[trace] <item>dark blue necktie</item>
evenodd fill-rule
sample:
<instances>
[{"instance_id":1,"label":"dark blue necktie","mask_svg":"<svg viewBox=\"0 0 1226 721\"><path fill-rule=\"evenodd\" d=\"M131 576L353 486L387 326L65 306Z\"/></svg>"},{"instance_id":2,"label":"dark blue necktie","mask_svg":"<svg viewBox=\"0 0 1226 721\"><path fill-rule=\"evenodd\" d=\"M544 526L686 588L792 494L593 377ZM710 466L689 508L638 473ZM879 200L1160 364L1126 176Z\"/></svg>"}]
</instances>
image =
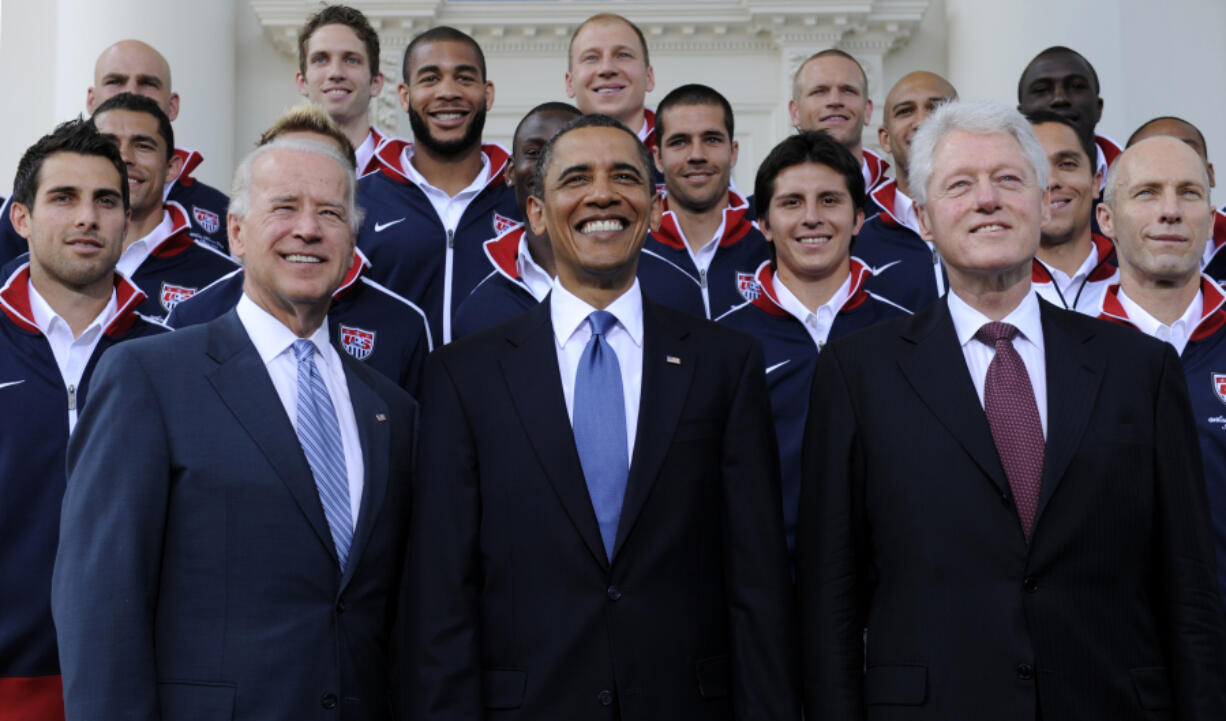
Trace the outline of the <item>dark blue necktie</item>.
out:
<instances>
[{"instance_id":1,"label":"dark blue necktie","mask_svg":"<svg viewBox=\"0 0 1226 721\"><path fill-rule=\"evenodd\" d=\"M617 322L616 317L607 311L594 311L588 317L592 335L580 358L576 374L573 403L573 432L587 486L599 526L608 559L612 559L628 473L628 457L625 412L621 373L616 353L608 343L607 336Z\"/></svg>"},{"instance_id":2,"label":"dark blue necktie","mask_svg":"<svg viewBox=\"0 0 1226 721\"><path fill-rule=\"evenodd\" d=\"M315 346L310 340L300 339L293 342L293 349L298 361L297 388L297 433L306 458L312 471L337 554L340 568L345 568L353 531L347 471L339 423L326 386L313 360Z\"/></svg>"}]
</instances>

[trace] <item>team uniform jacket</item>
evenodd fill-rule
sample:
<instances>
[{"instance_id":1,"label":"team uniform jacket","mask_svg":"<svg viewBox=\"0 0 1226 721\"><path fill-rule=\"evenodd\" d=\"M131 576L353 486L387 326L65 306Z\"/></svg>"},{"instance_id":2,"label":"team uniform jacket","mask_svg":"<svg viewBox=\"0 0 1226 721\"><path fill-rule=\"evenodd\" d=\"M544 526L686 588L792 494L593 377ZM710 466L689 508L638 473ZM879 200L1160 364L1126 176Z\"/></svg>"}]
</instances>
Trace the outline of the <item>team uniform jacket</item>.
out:
<instances>
[{"instance_id":1,"label":"team uniform jacket","mask_svg":"<svg viewBox=\"0 0 1226 721\"><path fill-rule=\"evenodd\" d=\"M367 213L356 244L371 261L370 277L422 308L426 312L432 337L442 344L450 341L454 313L459 305L489 272L483 249L484 241L504 230L519 215L513 189L505 184L503 174L509 155L500 145L487 144L482 147L490 166L488 183L466 208L453 233L447 230L423 191L410 180L403 165L410 142L402 139L388 139L375 155L379 162L378 171L364 177L358 182L358 201Z\"/></svg>"},{"instance_id":2,"label":"team uniform jacket","mask_svg":"<svg viewBox=\"0 0 1226 721\"><path fill-rule=\"evenodd\" d=\"M355 149L355 160L359 178L377 171L379 163L376 157L377 151L387 139L375 126L370 126L367 138L362 145Z\"/></svg>"},{"instance_id":3,"label":"team uniform jacket","mask_svg":"<svg viewBox=\"0 0 1226 721\"><path fill-rule=\"evenodd\" d=\"M173 202L167 202L165 208L173 223L170 233L160 240L155 240L148 256L130 277L146 296L138 311L149 316L164 319L177 304L236 268L237 264L227 255L208 244L195 238L191 232L191 224L183 207Z\"/></svg>"},{"instance_id":4,"label":"team uniform jacket","mask_svg":"<svg viewBox=\"0 0 1226 721\"><path fill-rule=\"evenodd\" d=\"M1226 600L1226 292L1211 278L1202 274L1201 288L1203 303L1202 315L1180 357L1183 366L1203 457L1205 476L1216 549L1217 572L1222 599ZM1112 284L1102 299L1100 318L1131 326L1132 322L1118 297L1119 285Z\"/></svg>"},{"instance_id":5,"label":"team uniform jacket","mask_svg":"<svg viewBox=\"0 0 1226 721\"><path fill-rule=\"evenodd\" d=\"M782 306L775 289L774 273L768 260L757 269L755 276L759 294L751 301L732 309L716 320L752 336L761 342L765 355L766 378L780 454L784 520L789 549L794 547L797 510L800 490L802 445L812 378L821 347L817 346L805 325ZM872 274L870 267L854 256L851 260L851 289L847 300L837 312L827 338L827 344L855 331L888 319L910 314L902 307L867 290L867 283Z\"/></svg>"},{"instance_id":6,"label":"team uniform jacket","mask_svg":"<svg viewBox=\"0 0 1226 721\"><path fill-rule=\"evenodd\" d=\"M675 309L690 312L695 308L700 309L699 315L708 318L718 317L731 308L752 299L754 295L754 272L768 257L765 238L755 225L747 216L748 202L734 191L729 191L729 203L723 210L722 237L706 272L698 270L674 212L665 210L659 230L649 234L642 251L643 258L652 257L654 262L639 264L638 276L643 292L652 300Z\"/></svg>"},{"instance_id":7,"label":"team uniform jacket","mask_svg":"<svg viewBox=\"0 0 1226 721\"><path fill-rule=\"evenodd\" d=\"M331 338L346 353L374 368L415 396L426 357L433 347L424 312L417 306L366 277L365 270L371 265L356 249L354 264L335 293L327 317ZM165 323L175 329L209 322L235 307L242 295L243 272L241 268L223 277L175 307Z\"/></svg>"},{"instance_id":8,"label":"team uniform jacket","mask_svg":"<svg viewBox=\"0 0 1226 721\"><path fill-rule=\"evenodd\" d=\"M229 254L226 222L229 198L226 194L194 178L191 174L204 160L199 151L183 148L176 148L174 153L184 161L179 177L167 185L165 200L177 203L187 211L190 227L188 231L192 238L214 248L224 254Z\"/></svg>"},{"instance_id":9,"label":"team uniform jacket","mask_svg":"<svg viewBox=\"0 0 1226 721\"><path fill-rule=\"evenodd\" d=\"M1101 193L1105 187L1107 172L1110 166L1125 149L1108 136L1096 134L1094 138L1096 147L1096 171L1102 174L1099 189L1099 197L1095 202L1095 209L1101 200ZM1096 234L1103 234L1099 226L1096 211L1091 214L1092 224L1092 232Z\"/></svg>"},{"instance_id":10,"label":"team uniform jacket","mask_svg":"<svg viewBox=\"0 0 1226 721\"><path fill-rule=\"evenodd\" d=\"M483 249L493 269L461 304L457 310L453 328L453 336L458 339L502 322L525 312L541 300L535 297L519 272L517 262L519 247L524 235L524 225L516 225L509 230L485 242Z\"/></svg>"},{"instance_id":11,"label":"team uniform jacket","mask_svg":"<svg viewBox=\"0 0 1226 721\"><path fill-rule=\"evenodd\" d=\"M1215 212L1212 234L1207 244L1205 256L1202 267L1204 272L1216 281L1221 282L1226 279L1226 253L1220 252L1226 244L1226 204Z\"/></svg>"},{"instance_id":12,"label":"team uniform jacket","mask_svg":"<svg viewBox=\"0 0 1226 721\"><path fill-rule=\"evenodd\" d=\"M1063 296L1054 280L1050 267L1037 257L1033 260L1032 283L1037 292L1046 300L1059 307L1091 315L1098 315L1104 295L1108 287L1119 281L1119 272L1117 264L1115 245L1111 239L1094 232L1092 239L1097 252L1098 262L1094 268L1077 288L1072 298Z\"/></svg>"},{"instance_id":13,"label":"team uniform jacket","mask_svg":"<svg viewBox=\"0 0 1226 721\"><path fill-rule=\"evenodd\" d=\"M84 406L91 376L100 356L117 342L167 331L164 327L139 317L135 310L144 296L134 284L115 273L117 312L98 341L77 387L67 389L51 348L33 319L28 289L29 267L25 259L8 264L8 278L0 293L0 406L7 410L0 418L0 525L5 538L0 550L0 671L0 719L62 720L64 712L55 631L52 621L49 595L60 522L60 507L65 488L65 451L69 434L68 410ZM142 423L142 418L115 418L116 425Z\"/></svg>"},{"instance_id":14,"label":"team uniform jacket","mask_svg":"<svg viewBox=\"0 0 1226 721\"><path fill-rule=\"evenodd\" d=\"M896 212L896 195L900 193L895 180L890 179L871 192L870 198L879 211L865 221L853 244L853 253L873 269L873 275L868 282L869 289L900 304L912 312L923 309L945 294L948 284L947 274L937 251L921 238L917 231L905 225Z\"/></svg>"}]
</instances>

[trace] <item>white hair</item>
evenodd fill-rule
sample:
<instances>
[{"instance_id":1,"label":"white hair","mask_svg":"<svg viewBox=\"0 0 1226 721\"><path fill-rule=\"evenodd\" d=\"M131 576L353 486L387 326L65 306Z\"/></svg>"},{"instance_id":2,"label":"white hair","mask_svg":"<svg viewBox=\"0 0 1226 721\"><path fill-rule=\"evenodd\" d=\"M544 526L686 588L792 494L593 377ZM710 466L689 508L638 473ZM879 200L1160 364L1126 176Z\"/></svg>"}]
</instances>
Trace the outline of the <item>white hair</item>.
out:
<instances>
[{"instance_id":1,"label":"white hair","mask_svg":"<svg viewBox=\"0 0 1226 721\"><path fill-rule=\"evenodd\" d=\"M345 203L347 217L352 232L356 235L361 227L364 215L363 210L356 205L356 179L352 161L347 161L339 151L328 143L306 138L282 137L257 147L242 160L235 171L232 182L228 213L240 218L246 218L250 211L251 203L252 169L257 160L269 153L284 150L313 153L325 156L336 162L345 175L347 183Z\"/></svg>"},{"instance_id":2,"label":"white hair","mask_svg":"<svg viewBox=\"0 0 1226 721\"><path fill-rule=\"evenodd\" d=\"M959 131L981 135L1002 133L1010 135L1017 141L1027 162L1032 166L1040 189L1047 189L1050 170L1048 160L1028 121L1016 109L998 101L982 100L953 100L939 106L923 121L912 139L909 167L910 191L916 203L925 204L927 197L927 185L934 172L934 159L936 147L950 132Z\"/></svg>"}]
</instances>

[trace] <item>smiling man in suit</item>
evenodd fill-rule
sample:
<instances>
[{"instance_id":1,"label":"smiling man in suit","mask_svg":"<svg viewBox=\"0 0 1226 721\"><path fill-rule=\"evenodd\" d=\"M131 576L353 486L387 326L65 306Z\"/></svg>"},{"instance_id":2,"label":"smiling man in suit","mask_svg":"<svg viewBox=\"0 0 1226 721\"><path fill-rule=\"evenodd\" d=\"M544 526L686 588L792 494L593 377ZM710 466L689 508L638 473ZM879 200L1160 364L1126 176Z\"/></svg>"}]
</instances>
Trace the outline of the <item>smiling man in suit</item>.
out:
<instances>
[{"instance_id":1,"label":"smiling man in suit","mask_svg":"<svg viewBox=\"0 0 1226 721\"><path fill-rule=\"evenodd\" d=\"M245 262L244 294L236 309L211 322L138 343L98 365L91 399L68 446L69 477L52 589L68 719L284 719L331 718L379 721L389 718L388 637L405 541L416 403L399 387L330 344L326 317L332 295L351 265L360 213L355 207L353 166L329 145L302 139L281 139L256 149L236 170L228 227L232 249Z\"/></svg>"},{"instance_id":2,"label":"smiling man in suit","mask_svg":"<svg viewBox=\"0 0 1226 721\"><path fill-rule=\"evenodd\" d=\"M423 384L423 432L406 587L415 589L412 603L404 602L410 719L501 719L796 719L790 579L781 521L778 468L759 347L745 336L645 300L636 279L637 259L649 227L658 224L662 205L650 182L650 157L631 131L607 116L588 115L567 125L549 142L540 159L527 215L535 233L549 232L558 275L548 299L511 321L471 336L431 357Z\"/></svg>"},{"instance_id":3,"label":"smiling man in suit","mask_svg":"<svg viewBox=\"0 0 1226 721\"><path fill-rule=\"evenodd\" d=\"M1200 455L1182 371L1174 351L1142 335L1040 302L1031 284L1031 265L1047 215L1048 162L1027 121L1001 104L952 102L935 110L913 138L910 173L924 239L935 242L948 267L949 295L915 316L888 322L832 344L820 355L812 389L799 514L797 570L806 712L814 717L842 721L887 719L1033 721L1204 720L1226 718L1225 647Z\"/></svg>"}]
</instances>

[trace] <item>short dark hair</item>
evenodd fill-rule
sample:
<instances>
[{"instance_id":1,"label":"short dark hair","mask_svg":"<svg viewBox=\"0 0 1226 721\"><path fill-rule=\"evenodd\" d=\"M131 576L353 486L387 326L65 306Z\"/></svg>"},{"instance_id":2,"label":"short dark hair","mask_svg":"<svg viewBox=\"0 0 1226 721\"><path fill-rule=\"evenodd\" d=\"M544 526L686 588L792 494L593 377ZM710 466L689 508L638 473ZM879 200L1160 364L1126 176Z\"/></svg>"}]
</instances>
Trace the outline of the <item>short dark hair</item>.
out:
<instances>
[{"instance_id":1,"label":"short dark hair","mask_svg":"<svg viewBox=\"0 0 1226 721\"><path fill-rule=\"evenodd\" d=\"M1097 168L1097 146L1092 134L1084 130L1065 116L1050 110L1039 110L1024 115L1031 126L1054 123L1062 125L1072 130L1077 138L1079 143L1089 162L1092 176Z\"/></svg>"},{"instance_id":2,"label":"short dark hair","mask_svg":"<svg viewBox=\"0 0 1226 721\"><path fill-rule=\"evenodd\" d=\"M1192 129L1196 134L1199 141L1207 156L1208 155L1207 144L1202 132L1197 126L1182 118L1175 116L1160 116L1151 119L1139 126L1132 134L1129 138L1125 146L1127 148L1135 144L1137 136L1150 126L1158 122L1165 121L1171 121L1181 123Z\"/></svg>"},{"instance_id":3,"label":"short dark hair","mask_svg":"<svg viewBox=\"0 0 1226 721\"><path fill-rule=\"evenodd\" d=\"M170 119L155 100L144 96L125 92L111 97L95 108L90 122L96 125L96 119L99 115L112 110L124 110L143 113L153 116L157 121L159 133L166 145L166 156L168 161L173 157L175 149L174 134Z\"/></svg>"},{"instance_id":4,"label":"short dark hair","mask_svg":"<svg viewBox=\"0 0 1226 721\"><path fill-rule=\"evenodd\" d=\"M734 136L734 117L732 108L728 100L715 89L703 84L687 84L678 87L668 93L656 107L656 120L654 131L656 146L661 148L665 133L663 116L670 107L678 106L707 105L720 107L723 111L725 128L730 142Z\"/></svg>"},{"instance_id":5,"label":"short dark hair","mask_svg":"<svg viewBox=\"0 0 1226 721\"><path fill-rule=\"evenodd\" d=\"M552 162L556 144L560 138L573 131L589 127L609 127L621 130L634 139L639 161L644 172L644 179L651 191L655 191L652 173L653 164L650 153L638 138L636 134L619 121L609 116L601 114L589 114L579 116L564 126L553 136L542 150L537 160L532 194L543 200L545 196L545 178L549 167Z\"/></svg>"},{"instance_id":6,"label":"short dark hair","mask_svg":"<svg viewBox=\"0 0 1226 721\"><path fill-rule=\"evenodd\" d=\"M582 115L582 111L573 105L568 103L557 101L547 101L536 106L523 116L517 124L512 137L512 151L513 155L517 151L518 140L521 129L528 119L538 114L551 112L564 113L577 117Z\"/></svg>"},{"instance_id":7,"label":"short dark hair","mask_svg":"<svg viewBox=\"0 0 1226 721\"><path fill-rule=\"evenodd\" d=\"M644 34L638 26L623 16L615 13L599 13L584 20L573 32L568 43L568 69L572 68L573 56L573 48L575 39L580 32L590 24L598 22L621 22L633 30L639 40L643 53L644 65L650 67L649 53Z\"/></svg>"},{"instance_id":8,"label":"short dark hair","mask_svg":"<svg viewBox=\"0 0 1226 721\"><path fill-rule=\"evenodd\" d=\"M46 158L57 153L70 153L88 156L97 156L108 160L119 175L119 189L125 211L129 209L129 190L127 180L126 166L116 145L102 136L90 121L79 117L59 125L49 134L42 137L24 153L19 161L13 185L12 202L22 204L32 210L38 192L41 168Z\"/></svg>"},{"instance_id":9,"label":"short dark hair","mask_svg":"<svg viewBox=\"0 0 1226 721\"><path fill-rule=\"evenodd\" d=\"M1080 53L1068 47L1058 45L1049 47L1041 51L1030 60L1019 77L1017 89L1018 104L1023 103L1023 82L1032 65L1041 58L1052 55L1067 54L1074 56L1082 60L1089 69L1096 97L1102 93L1099 78L1093 65Z\"/></svg>"},{"instance_id":10,"label":"short dark hair","mask_svg":"<svg viewBox=\"0 0 1226 721\"><path fill-rule=\"evenodd\" d=\"M868 98L868 83L867 74L860 62L848 52L837 48L829 48L815 53L804 60L797 69L793 76L792 89L793 87L793 97L797 99L798 93L798 83L803 69L811 62L820 58L833 56L842 58L850 61L854 63L860 71L862 77L864 98Z\"/></svg>"},{"instance_id":11,"label":"short dark hair","mask_svg":"<svg viewBox=\"0 0 1226 721\"><path fill-rule=\"evenodd\" d=\"M310 39L319 28L329 25L342 25L351 28L358 38L365 46L372 78L378 73L380 50L380 42L378 34L361 11L345 5L331 5L322 8L308 19L298 32L298 49L299 71L305 75L308 58L308 47Z\"/></svg>"},{"instance_id":12,"label":"short dark hair","mask_svg":"<svg viewBox=\"0 0 1226 721\"><path fill-rule=\"evenodd\" d=\"M781 172L788 168L808 163L814 163L828 167L843 176L855 210L862 211L865 206L865 185L860 162L847 149L824 130L803 132L787 137L772 149L757 170L754 186L754 210L759 219L768 221L770 203L775 190L775 180Z\"/></svg>"},{"instance_id":13,"label":"short dark hair","mask_svg":"<svg viewBox=\"0 0 1226 721\"><path fill-rule=\"evenodd\" d=\"M407 84L411 83L409 62L413 52L419 44L431 42L458 42L468 44L473 50L477 57L482 82L487 79L487 71L485 57L479 44L469 35L453 27L447 26L436 26L417 35L410 41L404 52L402 63L402 73L403 81Z\"/></svg>"}]
</instances>

